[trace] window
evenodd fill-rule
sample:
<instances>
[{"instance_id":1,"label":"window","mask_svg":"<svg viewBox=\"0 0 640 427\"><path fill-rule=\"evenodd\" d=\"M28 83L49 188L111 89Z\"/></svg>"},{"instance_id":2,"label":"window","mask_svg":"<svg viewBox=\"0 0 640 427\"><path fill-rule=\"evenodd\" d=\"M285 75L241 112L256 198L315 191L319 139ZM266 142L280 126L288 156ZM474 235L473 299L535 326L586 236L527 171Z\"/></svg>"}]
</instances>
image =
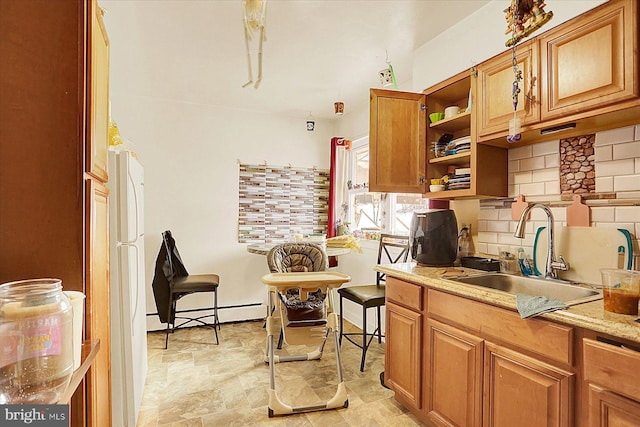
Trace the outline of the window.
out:
<instances>
[{"instance_id":1,"label":"window","mask_svg":"<svg viewBox=\"0 0 640 427\"><path fill-rule=\"evenodd\" d=\"M411 221L414 210L426 207L426 199L422 198L421 194L411 194L377 193L368 191L369 167L369 155L368 136L359 140L353 141L351 150L348 154L347 180L348 200L347 216L350 230L358 237L365 239L377 239L380 232L408 235Z\"/></svg>"}]
</instances>

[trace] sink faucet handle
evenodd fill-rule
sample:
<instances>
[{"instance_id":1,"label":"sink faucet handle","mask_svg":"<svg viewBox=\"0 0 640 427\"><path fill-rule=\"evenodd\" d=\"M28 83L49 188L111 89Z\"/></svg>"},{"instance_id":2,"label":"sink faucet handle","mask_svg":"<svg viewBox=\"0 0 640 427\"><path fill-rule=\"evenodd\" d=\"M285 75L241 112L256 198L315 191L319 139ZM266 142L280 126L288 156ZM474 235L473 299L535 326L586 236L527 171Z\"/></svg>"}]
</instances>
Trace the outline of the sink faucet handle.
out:
<instances>
[{"instance_id":1,"label":"sink faucet handle","mask_svg":"<svg viewBox=\"0 0 640 427\"><path fill-rule=\"evenodd\" d=\"M559 270L566 271L569 269L569 265L565 260L562 255L558 255L559 260L554 260L551 265L551 268L555 270Z\"/></svg>"}]
</instances>

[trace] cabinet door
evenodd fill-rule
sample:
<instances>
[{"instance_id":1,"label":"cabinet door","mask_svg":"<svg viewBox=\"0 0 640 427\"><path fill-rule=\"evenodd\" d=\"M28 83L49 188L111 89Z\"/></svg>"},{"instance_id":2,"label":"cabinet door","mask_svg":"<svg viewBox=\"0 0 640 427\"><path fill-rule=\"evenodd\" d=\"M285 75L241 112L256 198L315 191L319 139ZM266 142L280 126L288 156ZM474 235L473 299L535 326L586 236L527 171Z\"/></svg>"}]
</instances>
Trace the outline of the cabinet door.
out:
<instances>
[{"instance_id":1,"label":"cabinet door","mask_svg":"<svg viewBox=\"0 0 640 427\"><path fill-rule=\"evenodd\" d=\"M430 421L440 426L480 426L482 422L482 374L483 340L473 335L466 333L448 325L429 319L427 323L427 357L425 377L426 409Z\"/></svg>"},{"instance_id":2,"label":"cabinet door","mask_svg":"<svg viewBox=\"0 0 640 427\"><path fill-rule=\"evenodd\" d=\"M89 74L90 89L88 95L88 106L90 110L88 116L87 154L86 171L103 182L108 181L107 166L109 111L109 43L101 14L101 10L97 4L97 0L93 0L91 10L91 25L90 29L91 37L89 58L91 58L88 70Z\"/></svg>"},{"instance_id":3,"label":"cabinet door","mask_svg":"<svg viewBox=\"0 0 640 427\"><path fill-rule=\"evenodd\" d=\"M375 89L370 89L370 132L369 137L370 147L369 190L377 192L418 193L425 193L426 135L426 112L425 95L421 94Z\"/></svg>"},{"instance_id":4,"label":"cabinet door","mask_svg":"<svg viewBox=\"0 0 640 427\"><path fill-rule=\"evenodd\" d=\"M511 427L516 426L539 427L569 427L572 421L570 407L574 378L574 374L564 371L503 347L485 342L484 379L484 402L483 407L485 427Z\"/></svg>"},{"instance_id":5,"label":"cabinet door","mask_svg":"<svg viewBox=\"0 0 640 427\"><path fill-rule=\"evenodd\" d=\"M421 379L422 329L423 315L389 302L386 305L386 335L385 358L385 383L412 406L417 409L421 409Z\"/></svg>"},{"instance_id":6,"label":"cabinet door","mask_svg":"<svg viewBox=\"0 0 640 427\"><path fill-rule=\"evenodd\" d=\"M542 74L542 119L545 120L604 106L639 96L638 79L638 71L637 44L637 28L633 25L637 17L637 1L631 0L610 2L606 5L582 16L580 20L566 26L559 27L540 36L541 61L542 67L547 72Z\"/></svg>"},{"instance_id":7,"label":"cabinet door","mask_svg":"<svg viewBox=\"0 0 640 427\"><path fill-rule=\"evenodd\" d=\"M110 347L109 268L108 189L97 181L89 178L86 182L87 188L86 225L87 229L86 238L87 255L86 260L86 339L100 339L100 349L88 373L87 391L88 409L88 426L111 426Z\"/></svg>"},{"instance_id":8,"label":"cabinet door","mask_svg":"<svg viewBox=\"0 0 640 427\"><path fill-rule=\"evenodd\" d=\"M640 402L634 401L603 389L590 383L589 388L589 427L635 427L640 426Z\"/></svg>"},{"instance_id":9,"label":"cabinet door","mask_svg":"<svg viewBox=\"0 0 640 427\"><path fill-rule=\"evenodd\" d=\"M510 50L483 63L477 67L478 74L477 89L477 125L479 140L483 137L497 133L507 135L509 130L509 122L514 116L512 89L515 78L513 68L513 60L512 51ZM516 115L521 120L521 127L540 121L539 101L540 103L538 77L539 71L537 42L531 42L518 46L516 54L518 68L522 73L522 79L519 83L520 92L518 96Z\"/></svg>"}]
</instances>

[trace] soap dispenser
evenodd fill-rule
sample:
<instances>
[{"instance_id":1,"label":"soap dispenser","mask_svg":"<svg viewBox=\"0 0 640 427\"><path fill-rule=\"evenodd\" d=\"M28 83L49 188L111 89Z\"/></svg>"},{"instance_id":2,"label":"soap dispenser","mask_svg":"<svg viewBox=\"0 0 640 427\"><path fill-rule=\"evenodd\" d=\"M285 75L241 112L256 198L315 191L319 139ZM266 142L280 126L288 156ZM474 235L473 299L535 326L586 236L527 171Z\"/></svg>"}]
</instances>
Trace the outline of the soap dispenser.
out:
<instances>
[{"instance_id":1,"label":"soap dispenser","mask_svg":"<svg viewBox=\"0 0 640 427\"><path fill-rule=\"evenodd\" d=\"M469 226L463 226L460 231L458 238L458 258L461 259L465 257L469 256L470 240L470 233Z\"/></svg>"}]
</instances>

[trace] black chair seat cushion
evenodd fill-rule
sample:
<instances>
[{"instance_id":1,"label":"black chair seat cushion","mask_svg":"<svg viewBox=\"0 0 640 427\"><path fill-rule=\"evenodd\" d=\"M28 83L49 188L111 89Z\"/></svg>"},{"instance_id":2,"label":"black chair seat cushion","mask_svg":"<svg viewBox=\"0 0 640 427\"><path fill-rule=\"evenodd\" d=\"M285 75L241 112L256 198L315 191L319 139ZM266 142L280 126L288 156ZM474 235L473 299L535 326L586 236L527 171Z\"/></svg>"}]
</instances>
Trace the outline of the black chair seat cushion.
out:
<instances>
[{"instance_id":1,"label":"black chair seat cushion","mask_svg":"<svg viewBox=\"0 0 640 427\"><path fill-rule=\"evenodd\" d=\"M366 285L362 286L353 286L338 289L338 293L344 298L357 303L366 307L371 307L380 306L385 304L385 288L383 285L379 286L375 285Z\"/></svg>"},{"instance_id":2,"label":"black chair seat cushion","mask_svg":"<svg viewBox=\"0 0 640 427\"><path fill-rule=\"evenodd\" d=\"M285 305L286 311L286 317L289 322L306 321L322 321L324 324L326 317L326 311L325 302L326 294L319 290L309 293L307 299L303 301L300 298L298 289L288 289L285 295L279 293L281 299Z\"/></svg>"},{"instance_id":3,"label":"black chair seat cushion","mask_svg":"<svg viewBox=\"0 0 640 427\"><path fill-rule=\"evenodd\" d=\"M219 284L219 276L215 274L204 274L200 275L192 275L174 278L171 283L174 294L177 293L202 292L211 291L215 291Z\"/></svg>"}]
</instances>

